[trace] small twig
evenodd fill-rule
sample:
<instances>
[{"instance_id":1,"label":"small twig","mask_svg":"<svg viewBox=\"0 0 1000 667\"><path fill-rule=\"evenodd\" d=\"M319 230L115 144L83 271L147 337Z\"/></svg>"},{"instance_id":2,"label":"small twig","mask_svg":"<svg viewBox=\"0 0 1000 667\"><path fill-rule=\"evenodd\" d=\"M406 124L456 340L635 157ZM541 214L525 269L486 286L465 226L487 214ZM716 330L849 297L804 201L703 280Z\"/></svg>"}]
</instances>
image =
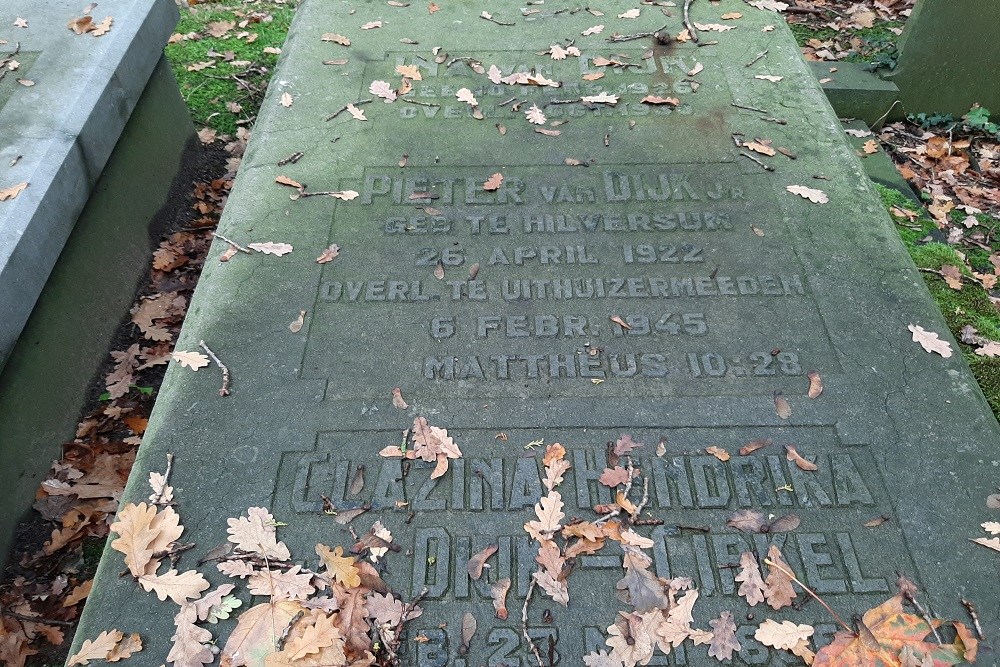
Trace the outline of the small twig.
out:
<instances>
[{"instance_id":1,"label":"small twig","mask_svg":"<svg viewBox=\"0 0 1000 667\"><path fill-rule=\"evenodd\" d=\"M760 119L769 122L773 122L780 125L787 125L787 120L766 116Z\"/></svg>"},{"instance_id":2,"label":"small twig","mask_svg":"<svg viewBox=\"0 0 1000 667\"><path fill-rule=\"evenodd\" d=\"M522 625L522 634L527 643L529 648L535 657L539 667L545 667L538 648L528 633L527 621L528 615L528 607L536 586L536 580L532 577L522 608L522 613L521 617Z\"/></svg>"},{"instance_id":3,"label":"small twig","mask_svg":"<svg viewBox=\"0 0 1000 667\"><path fill-rule=\"evenodd\" d=\"M655 37L656 33L660 32L668 27L668 23L653 31L634 33L635 34L622 35L614 34L605 40L610 43L631 41L648 37Z\"/></svg>"},{"instance_id":4,"label":"small twig","mask_svg":"<svg viewBox=\"0 0 1000 667\"><path fill-rule=\"evenodd\" d=\"M810 588L804 584L789 570L768 558L764 558L764 563L782 572L801 587L806 592L815 599L853 636L857 636L856 631L847 624L843 620L837 613Z\"/></svg>"},{"instance_id":5,"label":"small twig","mask_svg":"<svg viewBox=\"0 0 1000 667\"><path fill-rule=\"evenodd\" d=\"M326 117L325 120L329 121L335 118L342 113L347 110L350 105L358 106L369 103L373 101L372 99L365 99L345 105L332 114Z\"/></svg>"},{"instance_id":6,"label":"small twig","mask_svg":"<svg viewBox=\"0 0 1000 667\"><path fill-rule=\"evenodd\" d=\"M683 22L690 35L693 42L698 43L698 34L690 20L689 12L690 6L694 0L685 0L683 8Z\"/></svg>"},{"instance_id":7,"label":"small twig","mask_svg":"<svg viewBox=\"0 0 1000 667\"><path fill-rule=\"evenodd\" d=\"M772 172L774 171L774 167L766 164L759 159L752 155L746 152L741 151L739 154L744 157L749 159L754 162L767 171Z\"/></svg>"},{"instance_id":8,"label":"small twig","mask_svg":"<svg viewBox=\"0 0 1000 667\"><path fill-rule=\"evenodd\" d=\"M48 624L67 627L71 627L77 624L76 623L52 619L48 619L39 617L32 617L26 616L7 610L0 610L0 615L7 616L22 621L33 623Z\"/></svg>"},{"instance_id":9,"label":"small twig","mask_svg":"<svg viewBox=\"0 0 1000 667\"><path fill-rule=\"evenodd\" d=\"M213 236L218 238L225 242L238 251L243 252L248 254L252 254L250 250L225 237L217 232L213 232Z\"/></svg>"},{"instance_id":10,"label":"small twig","mask_svg":"<svg viewBox=\"0 0 1000 667\"><path fill-rule=\"evenodd\" d=\"M960 601L965 608L973 622L974 628L980 640L986 640L982 629L977 611L973 603L966 599L962 598Z\"/></svg>"},{"instance_id":11,"label":"small twig","mask_svg":"<svg viewBox=\"0 0 1000 667\"><path fill-rule=\"evenodd\" d=\"M914 605L925 621L931 628L938 645L944 644L942 638L934 624L928 611L916 599L914 594L917 590L915 585L903 586L902 583L906 577L900 576L900 592L907 601Z\"/></svg>"},{"instance_id":12,"label":"small twig","mask_svg":"<svg viewBox=\"0 0 1000 667\"><path fill-rule=\"evenodd\" d=\"M499 109L499 107L503 107L517 100L517 96L514 96L496 105Z\"/></svg>"},{"instance_id":13,"label":"small twig","mask_svg":"<svg viewBox=\"0 0 1000 667\"><path fill-rule=\"evenodd\" d=\"M400 100L406 103L422 106L431 107L439 107L442 105L434 103L430 103L412 99L401 97Z\"/></svg>"},{"instance_id":14,"label":"small twig","mask_svg":"<svg viewBox=\"0 0 1000 667\"><path fill-rule=\"evenodd\" d=\"M230 376L229 369L207 345L202 339L199 343L199 346L205 350L205 351L220 369L222 373L223 379L221 387L219 391L219 395L224 397L229 395Z\"/></svg>"},{"instance_id":15,"label":"small twig","mask_svg":"<svg viewBox=\"0 0 1000 667\"><path fill-rule=\"evenodd\" d=\"M174 455L168 451L167 456L167 464L164 476L163 486L152 503L159 506L163 501L163 495L169 482L169 478L171 473L174 459Z\"/></svg>"},{"instance_id":16,"label":"small twig","mask_svg":"<svg viewBox=\"0 0 1000 667\"><path fill-rule=\"evenodd\" d=\"M184 552L194 548L197 544L193 543L187 543L179 544L175 543L171 548L154 552L151 556L155 559L161 559L167 557L174 561L175 557Z\"/></svg>"},{"instance_id":17,"label":"small twig","mask_svg":"<svg viewBox=\"0 0 1000 667\"><path fill-rule=\"evenodd\" d=\"M758 53L750 62L746 63L745 67L749 68L750 67L768 55L770 49L766 49Z\"/></svg>"},{"instance_id":18,"label":"small twig","mask_svg":"<svg viewBox=\"0 0 1000 667\"><path fill-rule=\"evenodd\" d=\"M649 478L644 476L643 481L643 496L639 503L636 506L635 516L638 516L648 502L649 498Z\"/></svg>"},{"instance_id":19,"label":"small twig","mask_svg":"<svg viewBox=\"0 0 1000 667\"><path fill-rule=\"evenodd\" d=\"M741 104L740 103L732 102L731 106L742 109L766 114L770 113L765 110L759 108Z\"/></svg>"},{"instance_id":20,"label":"small twig","mask_svg":"<svg viewBox=\"0 0 1000 667\"><path fill-rule=\"evenodd\" d=\"M495 24L502 26L513 26L516 24L514 23L503 22L488 16L481 14L480 17Z\"/></svg>"},{"instance_id":21,"label":"small twig","mask_svg":"<svg viewBox=\"0 0 1000 667\"><path fill-rule=\"evenodd\" d=\"M453 57L445 63L445 67L449 68L457 62L464 62L472 66L482 66L482 62L476 58L470 57Z\"/></svg>"},{"instance_id":22,"label":"small twig","mask_svg":"<svg viewBox=\"0 0 1000 667\"><path fill-rule=\"evenodd\" d=\"M292 164L296 163L304 156L304 152L299 151L277 162L277 166L284 166L291 163Z\"/></svg>"},{"instance_id":23,"label":"small twig","mask_svg":"<svg viewBox=\"0 0 1000 667\"><path fill-rule=\"evenodd\" d=\"M901 104L901 101L897 99L893 103L888 110L873 123L869 127L875 128L879 126L882 120L883 120L889 115L896 105Z\"/></svg>"}]
</instances>

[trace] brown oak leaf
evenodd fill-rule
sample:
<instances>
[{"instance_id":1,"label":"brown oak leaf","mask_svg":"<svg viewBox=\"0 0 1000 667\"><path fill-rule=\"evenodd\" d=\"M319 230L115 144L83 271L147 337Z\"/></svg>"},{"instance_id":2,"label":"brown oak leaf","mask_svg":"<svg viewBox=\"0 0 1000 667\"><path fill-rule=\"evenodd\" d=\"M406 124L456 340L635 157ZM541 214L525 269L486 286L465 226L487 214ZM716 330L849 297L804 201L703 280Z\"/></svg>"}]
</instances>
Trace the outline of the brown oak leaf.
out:
<instances>
[{"instance_id":1,"label":"brown oak leaf","mask_svg":"<svg viewBox=\"0 0 1000 667\"><path fill-rule=\"evenodd\" d=\"M709 624L713 629L711 642L708 651L708 655L719 660L731 660L734 651L739 652L742 647L736 637L736 624L731 611L722 611L718 619L710 620Z\"/></svg>"},{"instance_id":2,"label":"brown oak leaf","mask_svg":"<svg viewBox=\"0 0 1000 667\"><path fill-rule=\"evenodd\" d=\"M769 571L765 580L764 595L769 606L776 610L788 606L797 595L794 590L791 577L787 573L792 570L784 561L778 547L772 544L769 549L767 557Z\"/></svg>"}]
</instances>

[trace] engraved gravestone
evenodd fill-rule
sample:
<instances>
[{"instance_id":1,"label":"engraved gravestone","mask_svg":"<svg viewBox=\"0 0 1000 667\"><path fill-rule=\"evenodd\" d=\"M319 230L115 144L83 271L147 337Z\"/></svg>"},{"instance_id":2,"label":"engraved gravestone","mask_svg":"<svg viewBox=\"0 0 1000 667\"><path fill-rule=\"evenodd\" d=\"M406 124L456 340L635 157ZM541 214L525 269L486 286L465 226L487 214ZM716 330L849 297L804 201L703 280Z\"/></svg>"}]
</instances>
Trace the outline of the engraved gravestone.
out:
<instances>
[{"instance_id":1,"label":"engraved gravestone","mask_svg":"<svg viewBox=\"0 0 1000 667\"><path fill-rule=\"evenodd\" d=\"M985 628L998 623L997 589L979 583L997 576L1000 560L970 541L991 517L984 501L996 484L998 427L961 357L931 356L910 339L909 323L949 335L780 16L732 0L692 6L701 41L618 40L613 35L683 30L680 8L642 5L637 19L617 18L626 8L546 4L481 18L478 7L333 3L311 0L300 8L219 231L237 242L286 242L295 249L282 257L257 254L208 263L177 349L193 350L204 339L232 372L232 395L220 398L216 368L169 370L125 500L147 497L146 479L173 452L178 510L200 554L226 539L226 520L255 505L270 508L295 559L315 568L314 544L350 546L355 540L327 512L371 507L351 524L360 535L379 519L401 549L385 558L387 582L407 601L427 589L423 615L408 624L402 661L419 666L536 665L522 632L520 612L532 578L538 546L523 528L544 490L541 456L549 443L563 443L570 468L559 487L568 519L596 519L593 507L616 500L598 479L608 464L608 444L626 434L645 445L631 453L649 488L639 527L657 577L691 577L700 594L694 616L698 628L731 609L738 625L738 664L797 664L797 658L759 643L753 634L764 617L814 624L819 646L838 628L815 601L776 612L749 607L737 594L733 566L745 550L763 556L774 543L799 577L848 619L892 596L898 572L920 583L937 613L958 618L963 596L978 604ZM566 608L535 591L526 627L548 663L574 665L601 648L619 609L614 586L622 576L622 550L610 544L576 559ZM150 635L142 664L162 663L175 611L119 577L121 554L107 552L80 629L85 638L113 626ZM435 464L381 457L418 415L447 430L463 452L442 476L432 476ZM742 508L801 518L799 528L785 533L745 533L725 525ZM368 92L376 80L400 88L399 66L419 68L411 90L390 103ZM649 664L712 665L705 647L687 643ZM495 617L489 586L509 577L508 619ZM490 544L498 547L481 579L469 578L467 561ZM519 72L561 83L558 87L493 82ZM818 466L807 472L785 459L785 444L794 444ZM830 203L815 204L786 190L792 184L824 190ZM475 615L479 626L467 653L460 648L464 613ZM739 144L755 140L783 151L760 157ZM573 41L580 53L556 61L547 51ZM819 372L826 390L809 399L810 371ZM761 438L775 443L744 457L736 450ZM332 243L340 255L321 265L315 258ZM547 123L531 124L524 113L536 105ZM350 37L350 48L323 39L328 32ZM280 175L303 184L304 193L274 182ZM616 104L580 101L603 93L618 97ZM727 462L705 452L712 445L733 453ZM677 104L648 104L646 96L676 97ZM224 580L209 564L202 568L214 583ZM504 180L493 190L483 186L497 172ZM457 99L463 87L478 105ZM792 410L775 410L779 394ZM301 331L289 330L303 310Z\"/></svg>"}]
</instances>

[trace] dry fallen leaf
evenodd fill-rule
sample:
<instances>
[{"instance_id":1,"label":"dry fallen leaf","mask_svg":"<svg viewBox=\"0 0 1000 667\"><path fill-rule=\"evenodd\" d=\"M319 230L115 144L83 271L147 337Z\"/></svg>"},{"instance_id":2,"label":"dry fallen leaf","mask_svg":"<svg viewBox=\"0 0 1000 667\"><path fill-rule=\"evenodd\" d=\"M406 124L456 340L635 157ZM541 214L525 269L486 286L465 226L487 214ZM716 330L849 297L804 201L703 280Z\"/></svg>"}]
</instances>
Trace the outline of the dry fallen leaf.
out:
<instances>
[{"instance_id":1,"label":"dry fallen leaf","mask_svg":"<svg viewBox=\"0 0 1000 667\"><path fill-rule=\"evenodd\" d=\"M751 607L765 601L764 588L764 583L757 559L752 552L742 552L740 559L740 572L734 578L736 582L741 582L738 591L738 595L742 596Z\"/></svg>"},{"instance_id":2,"label":"dry fallen leaf","mask_svg":"<svg viewBox=\"0 0 1000 667\"><path fill-rule=\"evenodd\" d=\"M993 550L1000 552L1000 537L996 537L992 538L977 538L970 540L973 542L980 545Z\"/></svg>"},{"instance_id":3,"label":"dry fallen leaf","mask_svg":"<svg viewBox=\"0 0 1000 667\"><path fill-rule=\"evenodd\" d=\"M742 18L742 14L738 12L729 12L720 16L721 20L733 20Z\"/></svg>"},{"instance_id":4,"label":"dry fallen leaf","mask_svg":"<svg viewBox=\"0 0 1000 667\"><path fill-rule=\"evenodd\" d=\"M388 103L394 101L397 97L396 93L388 82L381 80L374 80L369 87L369 92L384 100Z\"/></svg>"},{"instance_id":5,"label":"dry fallen leaf","mask_svg":"<svg viewBox=\"0 0 1000 667\"><path fill-rule=\"evenodd\" d=\"M275 183L295 188L300 190L304 188L300 183L284 175L280 175L275 178Z\"/></svg>"},{"instance_id":6,"label":"dry fallen leaf","mask_svg":"<svg viewBox=\"0 0 1000 667\"><path fill-rule=\"evenodd\" d=\"M0 201L5 201L16 198L20 193L28 187L29 183L27 182L22 182L10 187L0 190Z\"/></svg>"},{"instance_id":7,"label":"dry fallen leaf","mask_svg":"<svg viewBox=\"0 0 1000 667\"><path fill-rule=\"evenodd\" d=\"M348 104L345 108L348 112L355 120L362 121L366 121L368 120L365 115L363 110L353 104Z\"/></svg>"},{"instance_id":8,"label":"dry fallen leaf","mask_svg":"<svg viewBox=\"0 0 1000 667\"><path fill-rule=\"evenodd\" d=\"M511 585L511 579L505 578L498 581L491 586L491 594L497 618L505 621L508 617L508 611L506 607L506 597Z\"/></svg>"},{"instance_id":9,"label":"dry fallen leaf","mask_svg":"<svg viewBox=\"0 0 1000 667\"><path fill-rule=\"evenodd\" d=\"M776 545L772 544L769 549L767 556L769 572L765 581L764 593L766 601L773 609L777 610L790 605L793 599L797 596L792 585L792 581L788 574L791 570L783 559L780 551Z\"/></svg>"},{"instance_id":10,"label":"dry fallen leaf","mask_svg":"<svg viewBox=\"0 0 1000 667\"><path fill-rule=\"evenodd\" d=\"M754 453L759 449L766 447L775 441L770 438L760 438L756 440L752 440L740 448L740 456L747 456Z\"/></svg>"},{"instance_id":11,"label":"dry fallen leaf","mask_svg":"<svg viewBox=\"0 0 1000 667\"><path fill-rule=\"evenodd\" d=\"M877 153L879 149L879 144L873 139L869 139L862 147L863 152L867 155L869 155Z\"/></svg>"},{"instance_id":12,"label":"dry fallen leaf","mask_svg":"<svg viewBox=\"0 0 1000 667\"><path fill-rule=\"evenodd\" d=\"M283 92L280 98L280 102L281 106L287 108L291 107L293 103L293 99L291 95L287 92Z\"/></svg>"},{"instance_id":13,"label":"dry fallen leaf","mask_svg":"<svg viewBox=\"0 0 1000 667\"><path fill-rule=\"evenodd\" d=\"M581 97L581 101L586 104L595 104L599 103L601 104L616 105L619 99L619 96L605 92L599 93L601 94L590 96L585 96Z\"/></svg>"},{"instance_id":14,"label":"dry fallen leaf","mask_svg":"<svg viewBox=\"0 0 1000 667\"><path fill-rule=\"evenodd\" d=\"M795 463L798 468L807 471L814 471L818 469L817 465L809 461L800 455L794 444L786 444L785 447L787 460Z\"/></svg>"},{"instance_id":15,"label":"dry fallen leaf","mask_svg":"<svg viewBox=\"0 0 1000 667\"><path fill-rule=\"evenodd\" d=\"M786 420L790 418L792 411L791 405L785 397L779 392L774 392L773 397L773 401L776 414L781 419Z\"/></svg>"},{"instance_id":16,"label":"dry fallen leaf","mask_svg":"<svg viewBox=\"0 0 1000 667\"><path fill-rule=\"evenodd\" d=\"M86 640L82 643L80 651L70 657L66 667L72 667L75 665L87 665L90 660L103 660L107 658L118 642L122 640L124 634L117 630L103 631L98 637L93 640Z\"/></svg>"},{"instance_id":17,"label":"dry fallen leaf","mask_svg":"<svg viewBox=\"0 0 1000 667\"><path fill-rule=\"evenodd\" d=\"M210 361L208 357L198 352L188 351L175 351L170 354L173 360L181 364L182 367L186 367L196 371L210 364Z\"/></svg>"},{"instance_id":18,"label":"dry fallen leaf","mask_svg":"<svg viewBox=\"0 0 1000 667\"><path fill-rule=\"evenodd\" d=\"M498 550L498 545L491 544L471 557L467 564L467 570L470 577L474 580L478 580L481 578L486 561Z\"/></svg>"},{"instance_id":19,"label":"dry fallen leaf","mask_svg":"<svg viewBox=\"0 0 1000 667\"><path fill-rule=\"evenodd\" d=\"M348 38L342 35L333 33L326 33L321 36L321 40L327 42L333 42L345 46L350 46L352 42Z\"/></svg>"},{"instance_id":20,"label":"dry fallen leaf","mask_svg":"<svg viewBox=\"0 0 1000 667\"><path fill-rule=\"evenodd\" d=\"M416 81L422 81L422 76L417 65L397 65L395 71L403 76Z\"/></svg>"},{"instance_id":21,"label":"dry fallen leaf","mask_svg":"<svg viewBox=\"0 0 1000 667\"><path fill-rule=\"evenodd\" d=\"M395 387L392 391L392 400L393 406L397 409L404 410L408 408L408 404L407 403L402 396L400 387Z\"/></svg>"},{"instance_id":22,"label":"dry fallen leaf","mask_svg":"<svg viewBox=\"0 0 1000 667\"><path fill-rule=\"evenodd\" d=\"M908 329L912 334L912 340L919 343L927 353L936 353L945 358L952 356L953 352L949 342L940 340L938 333L927 331L918 325L909 324Z\"/></svg>"},{"instance_id":23,"label":"dry fallen leaf","mask_svg":"<svg viewBox=\"0 0 1000 667\"><path fill-rule=\"evenodd\" d=\"M290 331L294 333L298 333L303 327L304 323L304 319L307 311L304 310L300 310L298 317L289 324Z\"/></svg>"},{"instance_id":24,"label":"dry fallen leaf","mask_svg":"<svg viewBox=\"0 0 1000 667\"><path fill-rule=\"evenodd\" d=\"M461 88L456 93L456 98L460 101L467 103L470 106L475 107L479 105L478 100L474 96L471 90L467 88Z\"/></svg>"},{"instance_id":25,"label":"dry fallen leaf","mask_svg":"<svg viewBox=\"0 0 1000 667\"><path fill-rule=\"evenodd\" d=\"M483 190L488 191L494 191L499 189L504 179L503 175L498 172L491 175L483 184Z\"/></svg>"},{"instance_id":26,"label":"dry fallen leaf","mask_svg":"<svg viewBox=\"0 0 1000 667\"><path fill-rule=\"evenodd\" d=\"M808 643L809 639L814 634L814 629L811 625L799 624L786 620L779 622L772 619L765 619L754 633L754 637L764 645L781 650L793 651L804 642Z\"/></svg>"},{"instance_id":27,"label":"dry fallen leaf","mask_svg":"<svg viewBox=\"0 0 1000 667\"><path fill-rule=\"evenodd\" d=\"M799 185L790 185L785 188L789 192L800 196L812 202L822 204L828 203L829 199L827 195L823 191Z\"/></svg>"},{"instance_id":28,"label":"dry fallen leaf","mask_svg":"<svg viewBox=\"0 0 1000 667\"><path fill-rule=\"evenodd\" d=\"M823 383L820 374L816 371L811 371L807 373L807 377L809 380L808 396L810 399L814 399L821 395L823 391Z\"/></svg>"},{"instance_id":29,"label":"dry fallen leaf","mask_svg":"<svg viewBox=\"0 0 1000 667\"><path fill-rule=\"evenodd\" d=\"M605 76L604 72L589 72L582 75L582 80L592 81L599 80Z\"/></svg>"},{"instance_id":30,"label":"dry fallen leaf","mask_svg":"<svg viewBox=\"0 0 1000 667\"><path fill-rule=\"evenodd\" d=\"M367 30L384 27L384 23L381 21L372 21L364 24L359 27L363 30Z\"/></svg>"},{"instance_id":31,"label":"dry fallen leaf","mask_svg":"<svg viewBox=\"0 0 1000 667\"><path fill-rule=\"evenodd\" d=\"M708 655L719 660L731 660L734 651L739 652L742 647L736 637L736 623L730 611L722 611L719 618L708 622L713 629L712 638L708 651Z\"/></svg>"},{"instance_id":32,"label":"dry fallen leaf","mask_svg":"<svg viewBox=\"0 0 1000 667\"><path fill-rule=\"evenodd\" d=\"M755 75L755 79L765 80L774 83L781 81L785 77L774 75Z\"/></svg>"},{"instance_id":33,"label":"dry fallen leaf","mask_svg":"<svg viewBox=\"0 0 1000 667\"><path fill-rule=\"evenodd\" d=\"M637 19L640 15L640 8L634 8L626 11L618 15L618 18L623 19Z\"/></svg>"},{"instance_id":34,"label":"dry fallen leaf","mask_svg":"<svg viewBox=\"0 0 1000 667\"><path fill-rule=\"evenodd\" d=\"M941 266L940 272L942 277L950 288L956 290L961 290L963 285L962 280L962 273L958 266L945 264Z\"/></svg>"},{"instance_id":35,"label":"dry fallen leaf","mask_svg":"<svg viewBox=\"0 0 1000 667\"><path fill-rule=\"evenodd\" d=\"M932 636L939 623L933 628L922 618L904 611L902 594L898 594L881 605L865 612L859 624L860 633L837 631L832 642L817 651L813 667L835 667L851 665L899 665L899 654L907 648L914 649L923 654L933 654L933 665L950 665L975 662L978 642L969 630L962 623L952 622L955 631L953 643L938 643Z\"/></svg>"},{"instance_id":36,"label":"dry fallen leaf","mask_svg":"<svg viewBox=\"0 0 1000 667\"><path fill-rule=\"evenodd\" d=\"M591 27L585 30L581 33L583 36L587 36L601 33L604 29L604 25L600 24Z\"/></svg>"},{"instance_id":37,"label":"dry fallen leaf","mask_svg":"<svg viewBox=\"0 0 1000 667\"><path fill-rule=\"evenodd\" d=\"M324 250L315 261L320 264L329 263L339 255L340 251L340 246L336 244L332 244Z\"/></svg>"},{"instance_id":38,"label":"dry fallen leaf","mask_svg":"<svg viewBox=\"0 0 1000 667\"><path fill-rule=\"evenodd\" d=\"M755 141L743 143L744 147L763 155L768 156L773 156L776 154L776 150L765 144Z\"/></svg>"},{"instance_id":39,"label":"dry fallen leaf","mask_svg":"<svg viewBox=\"0 0 1000 667\"><path fill-rule=\"evenodd\" d=\"M290 244L285 243L267 242L263 242L259 243L251 243L247 245L247 247L260 253L274 255L279 257L292 252L293 248Z\"/></svg>"},{"instance_id":40,"label":"dry fallen leaf","mask_svg":"<svg viewBox=\"0 0 1000 667\"><path fill-rule=\"evenodd\" d=\"M680 100L675 97L664 97L652 95L647 95L640 100L641 103L655 105L668 105L676 107L680 104Z\"/></svg>"},{"instance_id":41,"label":"dry fallen leaf","mask_svg":"<svg viewBox=\"0 0 1000 667\"><path fill-rule=\"evenodd\" d=\"M525 111L526 118L531 123L539 125L543 125L546 121L546 117L540 108L533 104L530 108Z\"/></svg>"},{"instance_id":42,"label":"dry fallen leaf","mask_svg":"<svg viewBox=\"0 0 1000 667\"><path fill-rule=\"evenodd\" d=\"M706 453L710 454L714 456L719 460L724 462L729 460L731 457L730 453L726 450L720 447L714 445L708 447L705 449Z\"/></svg>"}]
</instances>

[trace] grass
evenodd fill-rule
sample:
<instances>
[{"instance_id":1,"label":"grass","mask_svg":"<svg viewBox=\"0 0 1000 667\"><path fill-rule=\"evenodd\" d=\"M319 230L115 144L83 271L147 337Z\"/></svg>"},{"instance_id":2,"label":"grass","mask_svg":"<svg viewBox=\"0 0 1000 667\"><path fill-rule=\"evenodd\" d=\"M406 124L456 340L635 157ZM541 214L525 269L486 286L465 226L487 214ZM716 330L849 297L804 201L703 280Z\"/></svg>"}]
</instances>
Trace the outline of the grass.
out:
<instances>
[{"instance_id":1,"label":"grass","mask_svg":"<svg viewBox=\"0 0 1000 667\"><path fill-rule=\"evenodd\" d=\"M963 275L969 276L971 272L964 266L967 262L978 272L992 273L988 252L979 249L968 252L964 261L953 247L936 241L923 241L938 230L936 224L924 216L924 211L898 192L876 185L887 208L896 207L918 213L921 217L911 223L897 218L897 227L901 238L915 264L922 269L938 270L946 264L961 267ZM1000 313L990 299L987 291L972 281L965 282L961 290L952 289L938 274L922 272L926 284L942 313L952 334L960 341L962 328L969 325L975 327L979 335L994 340L1000 340ZM974 375L995 415L1000 416L1000 359L976 355L970 346L961 345L963 355ZM985 215L979 215L980 224L994 231L1000 224L997 220Z\"/></svg>"},{"instance_id":2,"label":"grass","mask_svg":"<svg viewBox=\"0 0 1000 667\"><path fill-rule=\"evenodd\" d=\"M181 10L181 18L175 32L182 34L196 33L201 39L178 41L167 46L166 55L171 64L182 94L196 123L216 130L221 134L233 135L239 126L249 126L255 118L272 72L278 58L278 54L265 52L266 48L281 48L295 11L294 4L229 2L202 4ZM212 37L207 30L213 22L250 20L245 29L237 26L221 37ZM189 72L190 66L215 60L214 67ZM246 38L236 38L242 32L258 34L256 40L249 43ZM238 112L227 107L230 102L242 106ZM232 52L231 62L225 61L226 52Z\"/></svg>"},{"instance_id":3,"label":"grass","mask_svg":"<svg viewBox=\"0 0 1000 667\"><path fill-rule=\"evenodd\" d=\"M870 28L865 28L853 31L836 31L830 28L816 28L808 24L796 23L788 24L799 46L806 46L809 39L817 39L824 42L836 40L847 49L852 38L860 39L860 46L852 50L851 54L841 60L845 62L888 64L893 61L898 37L891 29L902 29L903 23L892 21L883 21Z\"/></svg>"}]
</instances>

